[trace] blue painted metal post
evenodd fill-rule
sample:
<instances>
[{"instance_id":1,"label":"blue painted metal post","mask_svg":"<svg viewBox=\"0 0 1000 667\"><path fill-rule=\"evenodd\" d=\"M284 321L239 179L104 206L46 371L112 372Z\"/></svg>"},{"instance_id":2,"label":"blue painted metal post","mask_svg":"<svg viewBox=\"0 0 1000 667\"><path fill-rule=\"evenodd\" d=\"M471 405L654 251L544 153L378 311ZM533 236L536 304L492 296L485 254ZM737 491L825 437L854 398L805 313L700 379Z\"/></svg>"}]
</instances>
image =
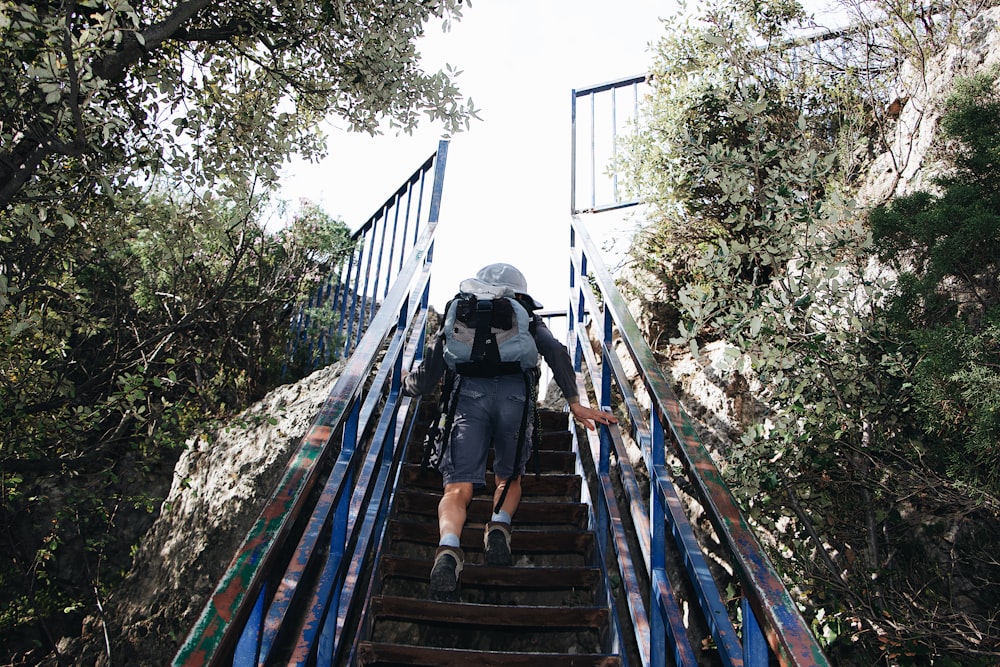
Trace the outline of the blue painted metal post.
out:
<instances>
[{"instance_id":1,"label":"blue painted metal post","mask_svg":"<svg viewBox=\"0 0 1000 667\"><path fill-rule=\"evenodd\" d=\"M392 232L389 245L389 256L386 265L386 278L382 295L383 301L388 292L389 288L392 282L393 273L392 268L394 261L395 248L397 241L399 223L400 203L401 196L397 195L395 199Z\"/></svg>"},{"instance_id":2,"label":"blue painted metal post","mask_svg":"<svg viewBox=\"0 0 1000 667\"><path fill-rule=\"evenodd\" d=\"M649 501L650 515L650 579L652 583L651 600L656 600L660 597L657 579L661 579L666 583L665 562L665 549L666 541L664 512L658 484L652 483L654 476L651 470L650 497ZM655 605L651 618L651 667L664 667L666 663L666 655L668 648L667 636L668 628L661 605ZM650 416L651 436L651 457L653 466L663 465L665 461L665 447L664 430L659 417L654 411Z\"/></svg>"},{"instance_id":3,"label":"blue painted metal post","mask_svg":"<svg viewBox=\"0 0 1000 667\"><path fill-rule=\"evenodd\" d=\"M586 321L585 313L586 309L585 299L583 291L583 287L587 282L587 259L586 254L581 253L579 282L576 291L576 322L578 323L577 330L577 342L576 369L579 371L582 367L582 346L584 342L581 335L585 330L584 325Z\"/></svg>"},{"instance_id":4,"label":"blue painted metal post","mask_svg":"<svg viewBox=\"0 0 1000 667\"><path fill-rule=\"evenodd\" d=\"M595 134L596 128L595 103L596 93L591 92L590 97L590 154L591 158L590 163L590 190L591 194L590 209L596 208L596 161L595 157L596 149L596 141Z\"/></svg>"},{"instance_id":5,"label":"blue painted metal post","mask_svg":"<svg viewBox=\"0 0 1000 667\"><path fill-rule=\"evenodd\" d=\"M443 140L439 144L437 159L435 166L435 177L434 177L430 208L427 219L429 223L437 223L439 219L440 205L443 188L443 175L446 164L448 149L448 142Z\"/></svg>"},{"instance_id":6,"label":"blue painted metal post","mask_svg":"<svg viewBox=\"0 0 1000 667\"><path fill-rule=\"evenodd\" d=\"M743 659L746 667L767 667L769 663L769 647L758 621L750 605L748 597L744 596L741 601L741 606L743 642Z\"/></svg>"},{"instance_id":7,"label":"blue painted metal post","mask_svg":"<svg viewBox=\"0 0 1000 667\"><path fill-rule=\"evenodd\" d=\"M409 227L413 189L411 186L407 191L406 206L403 221L403 227L400 234L401 243L405 247ZM397 274L401 267L406 253L401 249L398 260L398 265L396 269Z\"/></svg>"},{"instance_id":8,"label":"blue painted metal post","mask_svg":"<svg viewBox=\"0 0 1000 667\"><path fill-rule=\"evenodd\" d=\"M570 176L570 213L578 211L576 204L577 186L576 182L577 166L577 94L575 89L571 91L571 138L570 161L571 165ZM571 234L570 247L575 248L572 236L573 232L571 228ZM572 277L572 266L571 268L571 280L570 287L573 288ZM570 321L567 326L572 327L572 321Z\"/></svg>"},{"instance_id":9,"label":"blue painted metal post","mask_svg":"<svg viewBox=\"0 0 1000 667\"><path fill-rule=\"evenodd\" d=\"M237 644L233 660L233 667L252 667L256 665L258 659L261 635L263 625L266 594L266 586L263 586L257 597L254 607Z\"/></svg>"},{"instance_id":10,"label":"blue painted metal post","mask_svg":"<svg viewBox=\"0 0 1000 667\"><path fill-rule=\"evenodd\" d=\"M380 220L382 221L382 237L384 242L385 219L380 217L374 220L371 229L371 244L365 268L363 285L360 291L360 307L357 328L357 332L354 338L359 339L363 334L367 320L368 308L368 298L374 299L374 291L370 292L369 287L372 277L372 265L375 254L377 226ZM381 248L384 244L379 245L379 259L381 259ZM376 263L376 275L375 279L377 282L378 265ZM353 349L354 345L353 343L349 349Z\"/></svg>"},{"instance_id":11,"label":"blue painted metal post","mask_svg":"<svg viewBox=\"0 0 1000 667\"><path fill-rule=\"evenodd\" d=\"M426 180L426 171L423 171L420 176L419 183L419 190L417 202L417 209L414 226L413 243L415 244L420 234L420 223L424 200L424 188Z\"/></svg>"},{"instance_id":12,"label":"blue painted metal post","mask_svg":"<svg viewBox=\"0 0 1000 667\"><path fill-rule=\"evenodd\" d=\"M339 309L338 334L344 335L347 324L347 304L349 293L351 289L351 276L354 269L355 259L363 246L364 240L362 236L361 241L349 256L346 269L341 281L341 289L342 295L339 300Z\"/></svg>"}]
</instances>

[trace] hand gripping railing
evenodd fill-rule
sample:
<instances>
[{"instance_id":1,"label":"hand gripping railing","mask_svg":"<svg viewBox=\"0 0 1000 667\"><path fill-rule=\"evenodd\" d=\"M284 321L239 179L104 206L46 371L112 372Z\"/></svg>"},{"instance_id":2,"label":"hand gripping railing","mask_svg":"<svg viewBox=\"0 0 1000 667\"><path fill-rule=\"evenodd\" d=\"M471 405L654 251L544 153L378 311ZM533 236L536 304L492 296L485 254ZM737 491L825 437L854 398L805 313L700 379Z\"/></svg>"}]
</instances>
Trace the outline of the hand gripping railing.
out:
<instances>
[{"instance_id":1,"label":"hand gripping railing","mask_svg":"<svg viewBox=\"0 0 1000 667\"><path fill-rule=\"evenodd\" d=\"M571 231L570 341L578 371L585 365L602 408L611 409L613 385L627 414L633 436L641 448L650 479L650 498L643 498L617 427L601 427L598 435L590 435L589 446L600 486L594 503L600 544L608 563L617 561L642 664L658 667L666 664L667 651L672 652L675 665L697 665L695 650L688 643L684 620L665 571L668 528L683 559L692 591L723 662L726 666L766 667L769 662L768 646L784 667L828 666L827 660L741 512L710 455L703 446L639 330L579 218L574 215ZM741 642L676 493L665 459L667 442L678 457L743 586ZM641 548L629 549L627 533L612 484L609 461L612 448L616 451L627 508ZM648 417L641 408L612 343L617 335L636 367L651 405ZM588 324L600 330L601 361L594 354ZM649 580L648 605L644 601L641 579Z\"/></svg>"},{"instance_id":2,"label":"hand gripping railing","mask_svg":"<svg viewBox=\"0 0 1000 667\"><path fill-rule=\"evenodd\" d=\"M293 664L331 664L350 647L349 626L367 591L364 575L371 568L394 491L400 455L396 444L405 438L411 399L400 396L401 371L423 352L431 264L448 142L439 144L428 222L330 392L320 412L290 460L274 492L236 554L174 660L174 666Z\"/></svg>"}]
</instances>

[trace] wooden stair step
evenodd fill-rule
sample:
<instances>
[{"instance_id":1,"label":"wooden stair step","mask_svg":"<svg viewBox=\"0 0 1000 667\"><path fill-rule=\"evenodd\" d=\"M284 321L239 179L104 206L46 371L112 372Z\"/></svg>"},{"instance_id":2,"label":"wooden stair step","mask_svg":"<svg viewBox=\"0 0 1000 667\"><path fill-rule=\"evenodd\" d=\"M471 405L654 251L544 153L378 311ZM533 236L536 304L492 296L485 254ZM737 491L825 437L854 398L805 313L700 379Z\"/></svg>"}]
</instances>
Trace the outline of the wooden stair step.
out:
<instances>
[{"instance_id":1,"label":"wooden stair step","mask_svg":"<svg viewBox=\"0 0 1000 667\"><path fill-rule=\"evenodd\" d=\"M556 496L579 497L581 486L581 479L578 475L562 474L543 474L538 478L529 470L522 478L522 493L526 496ZM421 465L409 463L403 466L401 483L411 487L441 489L441 475L435 471L425 470ZM495 478L493 472L488 472L486 476L486 486L491 489L495 487Z\"/></svg>"},{"instance_id":2,"label":"wooden stair step","mask_svg":"<svg viewBox=\"0 0 1000 667\"><path fill-rule=\"evenodd\" d=\"M539 630L574 629L592 629L601 630L607 627L609 619L609 610L605 607L570 607L473 604L458 602L448 602L393 596L378 596L372 599L371 611L378 617L411 622L427 622L439 627L446 624L450 625L516 628Z\"/></svg>"},{"instance_id":3,"label":"wooden stair step","mask_svg":"<svg viewBox=\"0 0 1000 667\"><path fill-rule=\"evenodd\" d=\"M620 657L600 654L505 653L391 644L378 642L361 642L359 646L360 665L375 667L393 665L415 665L429 667L467 667L471 665L482 667L537 667L541 665L548 667L617 667L621 665Z\"/></svg>"},{"instance_id":4,"label":"wooden stair step","mask_svg":"<svg viewBox=\"0 0 1000 667\"><path fill-rule=\"evenodd\" d=\"M588 512L587 504L576 502L544 501L534 500L529 497L523 500L519 506L516 515L516 525L529 524L566 524L583 529L587 526ZM436 518L438 505L441 498L441 492L413 489L399 492L396 500L398 511ZM484 496L476 496L468 508L468 520L472 522L485 523L492 513L493 507L492 499Z\"/></svg>"},{"instance_id":5,"label":"wooden stair step","mask_svg":"<svg viewBox=\"0 0 1000 667\"><path fill-rule=\"evenodd\" d=\"M595 539L592 533L586 531L566 530L535 530L527 528L518 530L515 526L511 538L511 550L519 554L570 552L586 556L591 553L595 543ZM414 542L429 545L437 545L439 538L437 524L402 521L397 519L390 521L388 533L394 541ZM483 525L466 524L461 535L461 547L468 552L483 551Z\"/></svg>"},{"instance_id":6,"label":"wooden stair step","mask_svg":"<svg viewBox=\"0 0 1000 667\"><path fill-rule=\"evenodd\" d=\"M495 567L466 562L461 577L462 586L486 586L497 588L550 590L581 588L591 590L599 581L600 571L597 567L575 566L549 567ZM381 563L383 577L391 576L424 581L428 578L431 562L425 559L384 556Z\"/></svg>"},{"instance_id":7,"label":"wooden stair step","mask_svg":"<svg viewBox=\"0 0 1000 667\"><path fill-rule=\"evenodd\" d=\"M539 450L546 450L572 452L572 433L567 430L542 432Z\"/></svg>"},{"instance_id":8,"label":"wooden stair step","mask_svg":"<svg viewBox=\"0 0 1000 667\"><path fill-rule=\"evenodd\" d=\"M542 432L564 431L568 430L570 422L570 415L568 411L553 410L547 409L540 409L538 412ZM432 401L425 397L420 403L420 407L417 418L419 422L428 423L438 418L439 413L437 398L435 397Z\"/></svg>"},{"instance_id":9,"label":"wooden stair step","mask_svg":"<svg viewBox=\"0 0 1000 667\"><path fill-rule=\"evenodd\" d=\"M543 432L560 431L566 431L569 427L570 415L568 411L560 410L540 409L538 412L540 424Z\"/></svg>"},{"instance_id":10,"label":"wooden stair step","mask_svg":"<svg viewBox=\"0 0 1000 667\"><path fill-rule=\"evenodd\" d=\"M542 473L559 473L570 474L575 473L576 455L571 451L540 449L538 453L539 466ZM412 464L420 464L423 460L423 451L422 446L407 448L406 462ZM534 452L531 459L527 462L526 475L533 475L535 471L535 457ZM493 450L488 451L487 469L492 469L494 457Z\"/></svg>"},{"instance_id":11,"label":"wooden stair step","mask_svg":"<svg viewBox=\"0 0 1000 667\"><path fill-rule=\"evenodd\" d=\"M565 426L559 430L543 430L541 434L539 446L539 451L556 451L567 452L572 451L572 431L566 430ZM429 423L417 423L414 427L414 432L411 437L412 449L422 452L424 439Z\"/></svg>"}]
</instances>

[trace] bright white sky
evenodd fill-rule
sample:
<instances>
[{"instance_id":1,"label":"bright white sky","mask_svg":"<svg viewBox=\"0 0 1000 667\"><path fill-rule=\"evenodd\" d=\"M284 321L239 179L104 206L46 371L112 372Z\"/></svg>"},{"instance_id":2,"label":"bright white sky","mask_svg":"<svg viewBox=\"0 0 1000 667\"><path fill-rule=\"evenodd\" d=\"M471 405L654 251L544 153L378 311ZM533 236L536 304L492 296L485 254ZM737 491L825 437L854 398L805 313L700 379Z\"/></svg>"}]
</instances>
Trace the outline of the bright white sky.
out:
<instances>
[{"instance_id":1,"label":"bright white sky","mask_svg":"<svg viewBox=\"0 0 1000 667\"><path fill-rule=\"evenodd\" d=\"M479 109L482 120L451 139L435 250L430 303L440 310L462 280L487 264L500 261L512 263L526 275L531 293L549 309L564 309L567 291L569 222L570 106L572 90L646 72L653 58L648 47L663 33L660 19L674 12L674 0L474 0L447 34L436 23L428 26L426 39L418 46L431 72L448 63L462 70L457 84ZM311 199L355 229L437 148L441 127L427 127L408 137L355 135L330 127L328 159L317 165L293 164L281 196L288 200Z\"/></svg>"},{"instance_id":2,"label":"bright white sky","mask_svg":"<svg viewBox=\"0 0 1000 667\"><path fill-rule=\"evenodd\" d=\"M437 23L427 26L427 36L418 47L430 72L449 63L463 71L457 84L481 111L482 120L451 139L435 250L430 303L439 310L461 282L486 264L502 261L514 264L526 275L531 293L549 309L564 309L567 300L571 117L571 91L647 72L653 58L651 48L665 30L660 20L675 13L676 0L474 0L448 34ZM362 224L436 148L442 129L429 126L408 137L355 135L329 126L329 157L319 165L296 163L289 170L282 197L289 201L308 198L355 229ZM619 229L612 235L618 251L629 240ZM590 226L604 223L598 215Z\"/></svg>"}]
</instances>

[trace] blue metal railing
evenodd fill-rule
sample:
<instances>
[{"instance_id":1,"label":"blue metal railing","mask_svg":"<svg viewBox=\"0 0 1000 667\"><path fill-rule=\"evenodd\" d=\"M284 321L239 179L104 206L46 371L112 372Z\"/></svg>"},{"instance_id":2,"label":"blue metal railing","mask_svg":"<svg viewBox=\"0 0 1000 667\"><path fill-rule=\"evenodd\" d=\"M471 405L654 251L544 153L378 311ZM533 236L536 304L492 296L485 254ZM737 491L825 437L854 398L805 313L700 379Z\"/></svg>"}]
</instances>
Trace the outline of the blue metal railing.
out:
<instances>
[{"instance_id":1,"label":"blue metal railing","mask_svg":"<svg viewBox=\"0 0 1000 667\"><path fill-rule=\"evenodd\" d=\"M373 563L374 545L379 544L395 486L400 450L396 443L407 440L411 399L400 396L401 371L423 355L430 274L448 144L442 140L437 151L427 221L406 258L395 265L392 249L372 264L376 271L388 270L389 275L363 279L366 286L347 298L358 319L359 341L346 347L353 351L312 426L292 456L276 489L242 544L174 660L174 665L262 665L271 663L279 653L286 664L330 664L350 647L343 632L351 614L361 607L367 590L361 574ZM361 295L376 295L383 284L378 310ZM366 326L361 324L367 313L371 316ZM311 496L316 502L304 507Z\"/></svg>"},{"instance_id":2,"label":"blue metal railing","mask_svg":"<svg viewBox=\"0 0 1000 667\"><path fill-rule=\"evenodd\" d=\"M362 228L367 237L341 268L331 304L339 310L347 362L318 416L292 457L274 493L229 566L177 656L174 665L338 664L352 656L351 628L364 609L398 475L401 446L409 436L411 400L400 395L401 373L423 354L431 266L448 143L442 142L435 157L425 225L413 224L413 240L403 258L410 231L408 211L422 209L426 163ZM589 378L600 406L621 408L649 475L649 493L643 493L618 427L603 427L575 445L579 454L592 460L597 475L583 488L602 557L608 605L624 600L629 619L615 625L614 645L620 649L628 632L643 666L696 665L702 647L689 643L689 624L675 590L685 591L725 666L765 667L773 656L783 665L826 667L826 660L674 395L580 220L574 216L571 228L569 334L582 398ZM742 588L738 614L723 596L684 511L666 462L668 445L683 465L686 478L709 518ZM649 407L643 409L615 351L617 340L635 364ZM666 565L668 549L681 553L686 574L683 581L672 581ZM595 205L589 211L630 205L621 201ZM615 598L612 577L621 579L622 598ZM616 82L594 93L620 89ZM590 340L600 341L596 354Z\"/></svg>"},{"instance_id":3,"label":"blue metal railing","mask_svg":"<svg viewBox=\"0 0 1000 667\"><path fill-rule=\"evenodd\" d=\"M289 358L303 357L307 369L315 369L350 355L403 266L404 261L418 240L431 215L431 199L433 192L429 179L433 178L436 161L440 155L434 153L352 234L353 251L346 255L314 291L305 303L298 306L292 320L292 332L288 354ZM325 314L322 327L313 325L313 317L320 312Z\"/></svg>"},{"instance_id":4,"label":"blue metal railing","mask_svg":"<svg viewBox=\"0 0 1000 667\"><path fill-rule=\"evenodd\" d=\"M598 166L615 162L621 138L630 131L639 117L641 92L647 87L646 78L643 74L572 91L571 106L571 162L570 209L572 214L605 211L637 204L637 200L623 198L620 189L616 173L599 173Z\"/></svg>"},{"instance_id":5,"label":"blue metal railing","mask_svg":"<svg viewBox=\"0 0 1000 667\"><path fill-rule=\"evenodd\" d=\"M679 582L690 589L723 663L728 666L767 667L770 649L782 665L823 667L829 663L741 512L709 453L701 442L639 330L580 219L574 216L571 231L570 343L578 370L587 372L601 407L621 406L649 473L650 497L642 495L618 427L603 427L577 450L592 457L598 478L598 497L590 499L596 513L593 520L606 561L617 562L643 666L665 666L669 651L676 665L697 665L698 650L689 643L686 624L666 569L667 539L671 535L687 572L687 582ZM678 497L666 460L668 445L683 464L686 477L709 518L742 586L741 623L737 624L730 613ZM610 461L615 453L629 519L640 545L637 553L628 547L628 535L615 494ZM642 409L615 349L616 339L628 351L642 384L651 409ZM590 345L593 338L601 344L600 361ZM641 590L640 579L649 580L649 591ZM647 592L650 604L642 603Z\"/></svg>"}]
</instances>

